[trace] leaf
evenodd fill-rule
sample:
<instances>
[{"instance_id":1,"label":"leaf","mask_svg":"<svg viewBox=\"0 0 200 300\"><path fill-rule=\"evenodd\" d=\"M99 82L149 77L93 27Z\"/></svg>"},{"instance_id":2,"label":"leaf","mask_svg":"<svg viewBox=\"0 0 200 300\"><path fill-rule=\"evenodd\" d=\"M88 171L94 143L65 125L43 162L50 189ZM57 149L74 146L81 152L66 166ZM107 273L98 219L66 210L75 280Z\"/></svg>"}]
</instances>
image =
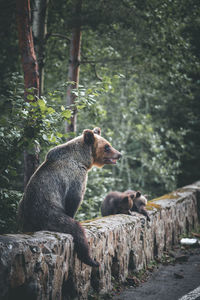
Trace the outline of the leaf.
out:
<instances>
[{"instance_id":1,"label":"leaf","mask_svg":"<svg viewBox=\"0 0 200 300\"><path fill-rule=\"evenodd\" d=\"M37 102L40 107L45 107L46 105L45 101L43 99L39 99Z\"/></svg>"},{"instance_id":2,"label":"leaf","mask_svg":"<svg viewBox=\"0 0 200 300\"><path fill-rule=\"evenodd\" d=\"M63 137L63 134L58 132L57 131L56 136L60 138Z\"/></svg>"},{"instance_id":3,"label":"leaf","mask_svg":"<svg viewBox=\"0 0 200 300\"><path fill-rule=\"evenodd\" d=\"M56 141L56 138L52 133L51 136L48 137L48 140L53 143L57 142Z\"/></svg>"},{"instance_id":4,"label":"leaf","mask_svg":"<svg viewBox=\"0 0 200 300\"><path fill-rule=\"evenodd\" d=\"M34 107L37 107L38 106L38 102L31 102L28 104Z\"/></svg>"},{"instance_id":5,"label":"leaf","mask_svg":"<svg viewBox=\"0 0 200 300\"><path fill-rule=\"evenodd\" d=\"M81 105L77 105L77 109L81 110L82 109L86 107L86 104L79 104Z\"/></svg>"},{"instance_id":6,"label":"leaf","mask_svg":"<svg viewBox=\"0 0 200 300\"><path fill-rule=\"evenodd\" d=\"M42 113L42 114L48 109L44 100L42 99L40 99L37 101L39 106Z\"/></svg>"},{"instance_id":7,"label":"leaf","mask_svg":"<svg viewBox=\"0 0 200 300\"><path fill-rule=\"evenodd\" d=\"M53 114L55 111L52 107L48 107L47 110L48 115L49 114Z\"/></svg>"},{"instance_id":8,"label":"leaf","mask_svg":"<svg viewBox=\"0 0 200 300\"><path fill-rule=\"evenodd\" d=\"M35 98L34 95L30 94L28 94L27 97L27 99L32 101L36 99Z\"/></svg>"},{"instance_id":9,"label":"leaf","mask_svg":"<svg viewBox=\"0 0 200 300\"><path fill-rule=\"evenodd\" d=\"M66 110L61 112L62 116L66 119L69 119L71 116L71 111L70 110Z\"/></svg>"}]
</instances>

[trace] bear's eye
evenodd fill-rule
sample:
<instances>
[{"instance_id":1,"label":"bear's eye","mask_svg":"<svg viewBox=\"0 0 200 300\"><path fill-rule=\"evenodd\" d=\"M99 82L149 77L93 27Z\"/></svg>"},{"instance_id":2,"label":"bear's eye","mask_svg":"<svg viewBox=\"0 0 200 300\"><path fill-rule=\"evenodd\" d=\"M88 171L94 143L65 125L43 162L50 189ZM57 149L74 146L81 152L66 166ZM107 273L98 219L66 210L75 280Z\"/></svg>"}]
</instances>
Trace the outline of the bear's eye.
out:
<instances>
[{"instance_id":1,"label":"bear's eye","mask_svg":"<svg viewBox=\"0 0 200 300\"><path fill-rule=\"evenodd\" d=\"M111 151L110 150L110 147L107 143L104 147L104 151L107 152Z\"/></svg>"}]
</instances>

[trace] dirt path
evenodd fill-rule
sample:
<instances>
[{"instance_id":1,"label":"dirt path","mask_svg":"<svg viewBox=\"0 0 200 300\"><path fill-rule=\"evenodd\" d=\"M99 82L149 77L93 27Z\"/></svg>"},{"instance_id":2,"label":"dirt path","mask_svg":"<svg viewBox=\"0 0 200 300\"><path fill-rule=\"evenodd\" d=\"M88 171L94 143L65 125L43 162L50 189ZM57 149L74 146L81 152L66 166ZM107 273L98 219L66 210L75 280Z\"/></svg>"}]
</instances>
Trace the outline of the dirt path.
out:
<instances>
[{"instance_id":1,"label":"dirt path","mask_svg":"<svg viewBox=\"0 0 200 300\"><path fill-rule=\"evenodd\" d=\"M156 270L154 270L148 281L141 284L137 287L131 287L126 289L122 292L111 299L116 300L177 300L186 295L190 292L196 289L196 293L195 296L188 295L185 299L190 300L200 300L200 249L196 249L195 253L189 253L189 255L185 255L185 259L183 258L184 262L172 265L170 264L166 266L162 265Z\"/></svg>"}]
</instances>

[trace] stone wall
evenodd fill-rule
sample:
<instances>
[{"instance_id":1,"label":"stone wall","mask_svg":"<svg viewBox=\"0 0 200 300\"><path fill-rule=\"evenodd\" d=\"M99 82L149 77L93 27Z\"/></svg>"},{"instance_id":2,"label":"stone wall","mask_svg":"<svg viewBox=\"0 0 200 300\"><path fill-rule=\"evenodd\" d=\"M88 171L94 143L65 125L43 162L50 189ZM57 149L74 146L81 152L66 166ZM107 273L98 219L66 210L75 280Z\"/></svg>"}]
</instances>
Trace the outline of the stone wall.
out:
<instances>
[{"instance_id":1,"label":"stone wall","mask_svg":"<svg viewBox=\"0 0 200 300\"><path fill-rule=\"evenodd\" d=\"M192 185L187 186L167 195L149 202L148 207L150 211L151 222L147 222L144 217L136 213L135 216L121 215L111 216L88 221L83 223L86 230L91 249L91 253L100 263L99 269L93 269L81 263L74 254L73 247L73 240L70 235L57 233L44 232L0 236L0 299L39 299L37 300L50 299L54 300L61 299L88 299L88 295L94 291L103 294L109 292L112 288L112 277L116 278L120 281L125 281L129 270L137 269L138 270L146 266L156 256L160 257L164 251L170 248L179 241L179 235L196 228L200 222L200 182L197 182Z\"/></svg>"}]
</instances>

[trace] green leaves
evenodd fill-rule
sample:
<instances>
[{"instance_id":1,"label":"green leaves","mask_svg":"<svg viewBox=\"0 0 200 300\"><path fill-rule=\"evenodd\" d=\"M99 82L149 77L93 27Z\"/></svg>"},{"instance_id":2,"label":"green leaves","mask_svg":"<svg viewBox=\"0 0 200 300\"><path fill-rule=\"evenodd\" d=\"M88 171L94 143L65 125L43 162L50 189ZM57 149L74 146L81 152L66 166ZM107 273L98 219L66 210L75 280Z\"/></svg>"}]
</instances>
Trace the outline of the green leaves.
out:
<instances>
[{"instance_id":1,"label":"green leaves","mask_svg":"<svg viewBox=\"0 0 200 300\"><path fill-rule=\"evenodd\" d=\"M54 109L51 107L47 106L47 102L44 98L44 96L42 99L38 99L37 102L32 102L31 105L36 108L39 106L41 113L41 115L45 118L47 115L55 113L55 109Z\"/></svg>"},{"instance_id":2,"label":"green leaves","mask_svg":"<svg viewBox=\"0 0 200 300\"><path fill-rule=\"evenodd\" d=\"M34 101L35 99L34 95L30 94L27 95L27 100Z\"/></svg>"},{"instance_id":3,"label":"green leaves","mask_svg":"<svg viewBox=\"0 0 200 300\"><path fill-rule=\"evenodd\" d=\"M22 193L18 191L14 190L9 190L4 188L0 190L0 234L11 233L16 233L18 227L17 222L17 212L18 204L22 197Z\"/></svg>"},{"instance_id":4,"label":"green leaves","mask_svg":"<svg viewBox=\"0 0 200 300\"><path fill-rule=\"evenodd\" d=\"M66 120L69 120L71 118L72 112L71 111L67 109L68 110L63 110L61 113L62 117Z\"/></svg>"},{"instance_id":5,"label":"green leaves","mask_svg":"<svg viewBox=\"0 0 200 300\"><path fill-rule=\"evenodd\" d=\"M67 109L54 102L51 98L60 97L61 95L60 91L51 93L48 97L42 97L36 101L30 101L33 100L32 95L28 94L30 102L25 102L23 98L24 94L23 87L20 83L22 78L16 74L11 77L13 86L7 97L2 97L0 105L1 116L0 121L0 141L1 145L0 158L1 167L0 184L5 187L15 186L15 181L19 179L20 183L16 183L18 187L23 181L22 169L23 153L24 149L28 150L30 154L34 151L35 147L40 147L45 153L49 147L64 142L68 136L63 133L63 122L70 119L71 115L71 110ZM33 93L34 89L28 89L29 93Z\"/></svg>"}]
</instances>

